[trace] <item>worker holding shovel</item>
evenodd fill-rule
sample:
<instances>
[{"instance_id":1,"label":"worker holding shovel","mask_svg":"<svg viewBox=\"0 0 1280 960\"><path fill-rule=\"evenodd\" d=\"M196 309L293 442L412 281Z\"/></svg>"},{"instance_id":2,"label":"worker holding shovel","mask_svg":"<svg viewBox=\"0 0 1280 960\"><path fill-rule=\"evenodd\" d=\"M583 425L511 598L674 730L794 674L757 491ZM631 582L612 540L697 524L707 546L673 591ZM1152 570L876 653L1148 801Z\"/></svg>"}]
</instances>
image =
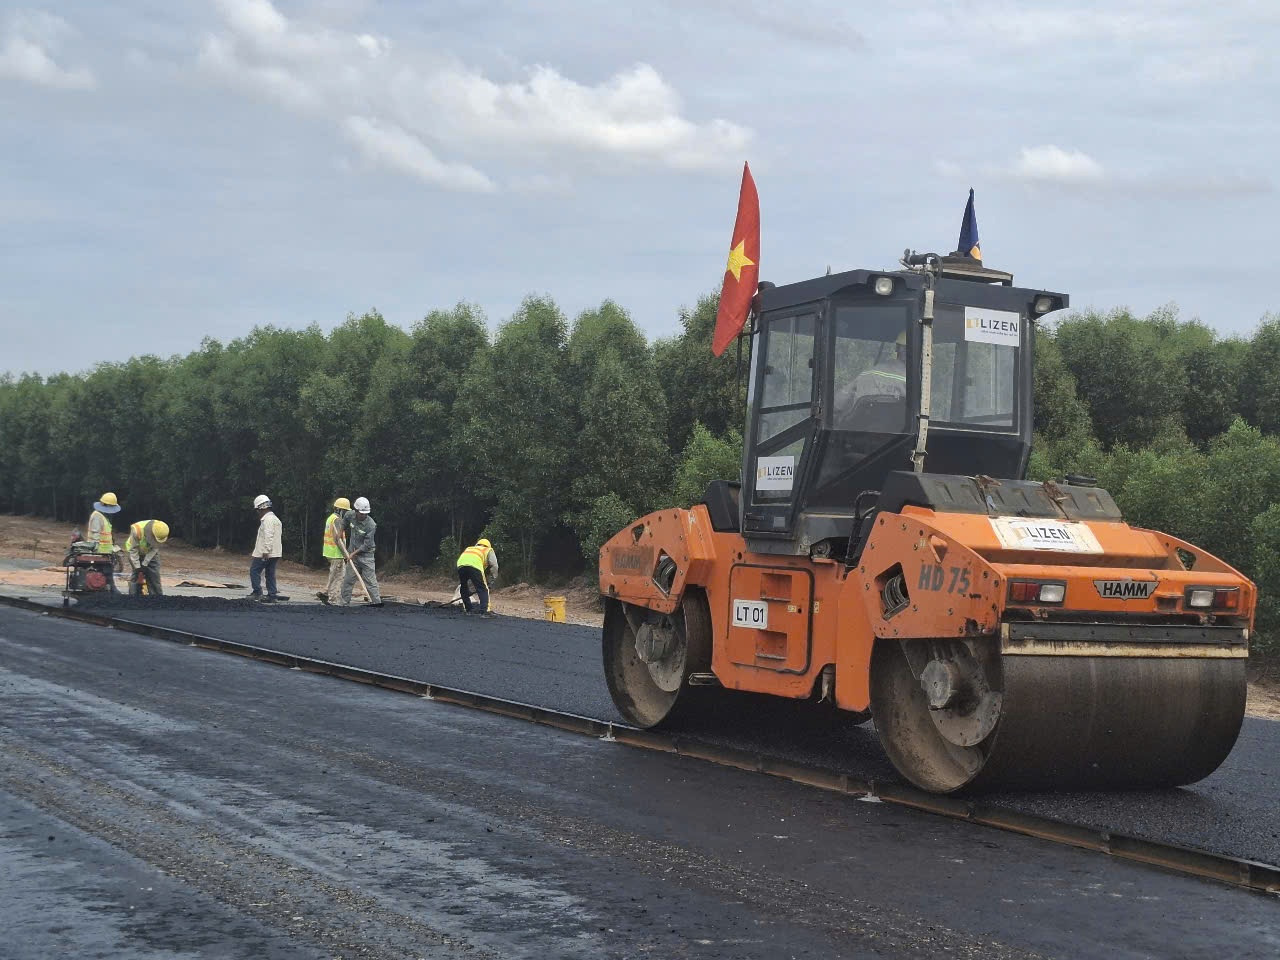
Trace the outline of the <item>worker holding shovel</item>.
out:
<instances>
[{"instance_id":1,"label":"worker holding shovel","mask_svg":"<svg viewBox=\"0 0 1280 960\"><path fill-rule=\"evenodd\" d=\"M358 579L370 605L379 607L383 605L376 577L375 560L375 545L376 523L370 515L370 503L366 497L358 497L354 503L354 512L346 519L347 544L341 547L347 555L347 567L341 589L341 605L350 607L353 587Z\"/></svg>"},{"instance_id":2,"label":"worker holding shovel","mask_svg":"<svg viewBox=\"0 0 1280 960\"><path fill-rule=\"evenodd\" d=\"M351 502L345 497L338 497L333 504L333 511L325 521L323 537L323 556L329 564L329 574L326 589L317 593L317 598L327 604L335 604L339 603L341 584L347 563L345 554L340 544L345 545L345 528L344 517L351 509Z\"/></svg>"},{"instance_id":3,"label":"worker holding shovel","mask_svg":"<svg viewBox=\"0 0 1280 960\"><path fill-rule=\"evenodd\" d=\"M167 522L155 519L139 521L131 525L125 548L133 571L130 587L130 595L141 595L144 583L147 595L158 597L163 595L160 571L159 545L167 541L170 531Z\"/></svg>"}]
</instances>

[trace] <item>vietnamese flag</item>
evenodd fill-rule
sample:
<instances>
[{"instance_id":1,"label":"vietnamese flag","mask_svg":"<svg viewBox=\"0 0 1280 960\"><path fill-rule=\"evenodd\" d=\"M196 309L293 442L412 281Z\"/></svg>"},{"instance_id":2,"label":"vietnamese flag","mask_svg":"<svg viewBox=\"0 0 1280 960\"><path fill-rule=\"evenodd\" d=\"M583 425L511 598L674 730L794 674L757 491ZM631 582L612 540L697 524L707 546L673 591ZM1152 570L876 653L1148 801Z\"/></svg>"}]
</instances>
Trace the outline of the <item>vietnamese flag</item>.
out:
<instances>
[{"instance_id":1,"label":"vietnamese flag","mask_svg":"<svg viewBox=\"0 0 1280 960\"><path fill-rule=\"evenodd\" d=\"M760 213L758 195L748 164L744 163L739 203L721 292L712 345L713 355L719 357L744 327L752 299L756 291L759 272Z\"/></svg>"}]
</instances>

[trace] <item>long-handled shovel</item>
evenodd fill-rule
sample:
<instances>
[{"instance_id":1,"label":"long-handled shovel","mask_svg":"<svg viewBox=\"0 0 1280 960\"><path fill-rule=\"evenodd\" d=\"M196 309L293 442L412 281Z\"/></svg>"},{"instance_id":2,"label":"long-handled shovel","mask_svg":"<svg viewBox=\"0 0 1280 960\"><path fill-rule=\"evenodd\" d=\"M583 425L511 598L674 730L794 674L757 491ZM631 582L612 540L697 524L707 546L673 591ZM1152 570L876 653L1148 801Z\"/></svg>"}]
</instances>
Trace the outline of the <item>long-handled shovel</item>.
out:
<instances>
[{"instance_id":1,"label":"long-handled shovel","mask_svg":"<svg viewBox=\"0 0 1280 960\"><path fill-rule=\"evenodd\" d=\"M337 544L343 555L346 563L349 564L352 571L354 573L367 602L373 604L371 595L360 573L346 547L342 539L336 539Z\"/></svg>"}]
</instances>

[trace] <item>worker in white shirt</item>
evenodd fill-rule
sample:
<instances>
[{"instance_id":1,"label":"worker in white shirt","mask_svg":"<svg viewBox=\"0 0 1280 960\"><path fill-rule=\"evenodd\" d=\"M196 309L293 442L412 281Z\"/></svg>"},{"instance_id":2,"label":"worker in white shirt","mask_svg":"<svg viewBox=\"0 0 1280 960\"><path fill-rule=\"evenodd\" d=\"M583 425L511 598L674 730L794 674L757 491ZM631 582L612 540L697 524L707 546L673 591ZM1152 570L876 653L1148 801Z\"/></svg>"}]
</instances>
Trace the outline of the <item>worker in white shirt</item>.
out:
<instances>
[{"instance_id":1,"label":"worker in white shirt","mask_svg":"<svg viewBox=\"0 0 1280 960\"><path fill-rule=\"evenodd\" d=\"M250 568L251 593L249 599L266 602L289 599L278 594L275 569L282 554L282 523L272 510L272 502L268 496L260 495L254 499L254 506L259 518L259 525ZM265 571L266 595L262 594L261 583Z\"/></svg>"}]
</instances>

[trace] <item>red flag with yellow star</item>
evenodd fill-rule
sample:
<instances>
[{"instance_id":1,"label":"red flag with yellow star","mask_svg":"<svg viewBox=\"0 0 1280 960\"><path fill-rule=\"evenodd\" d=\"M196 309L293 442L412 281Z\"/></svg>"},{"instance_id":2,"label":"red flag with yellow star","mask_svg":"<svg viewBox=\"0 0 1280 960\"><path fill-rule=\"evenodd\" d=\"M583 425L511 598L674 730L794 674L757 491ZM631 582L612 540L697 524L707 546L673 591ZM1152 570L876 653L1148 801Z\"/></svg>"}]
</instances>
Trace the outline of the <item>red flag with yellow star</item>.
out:
<instances>
[{"instance_id":1,"label":"red flag with yellow star","mask_svg":"<svg viewBox=\"0 0 1280 960\"><path fill-rule=\"evenodd\" d=\"M746 322L752 298L757 288L760 232L760 215L758 195L748 164L744 164L738 209L718 309L712 347L713 355L718 357L741 331Z\"/></svg>"}]
</instances>

